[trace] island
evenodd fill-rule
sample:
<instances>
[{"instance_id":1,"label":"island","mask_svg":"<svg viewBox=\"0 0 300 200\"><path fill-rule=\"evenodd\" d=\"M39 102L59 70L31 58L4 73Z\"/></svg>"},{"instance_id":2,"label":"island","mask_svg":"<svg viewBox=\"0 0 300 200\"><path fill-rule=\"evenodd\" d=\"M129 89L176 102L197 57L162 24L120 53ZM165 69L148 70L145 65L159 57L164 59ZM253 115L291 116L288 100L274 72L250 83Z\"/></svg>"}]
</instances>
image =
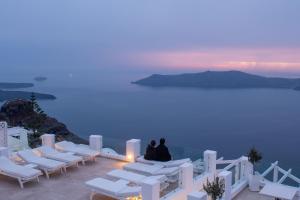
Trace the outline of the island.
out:
<instances>
[{"instance_id":1,"label":"island","mask_svg":"<svg viewBox=\"0 0 300 200\"><path fill-rule=\"evenodd\" d=\"M47 77L42 76L38 76L33 79L38 82L42 82L47 80Z\"/></svg>"},{"instance_id":2,"label":"island","mask_svg":"<svg viewBox=\"0 0 300 200\"><path fill-rule=\"evenodd\" d=\"M27 88L35 86L33 85L35 84L29 83L12 83L4 82L0 82L0 89L14 89Z\"/></svg>"},{"instance_id":3,"label":"island","mask_svg":"<svg viewBox=\"0 0 300 200\"><path fill-rule=\"evenodd\" d=\"M30 99L32 92L20 91L8 91L0 90L0 102L2 101L16 99ZM54 100L57 98L53 95L49 94L38 93L34 93L36 98L36 99L43 100Z\"/></svg>"},{"instance_id":4,"label":"island","mask_svg":"<svg viewBox=\"0 0 300 200\"><path fill-rule=\"evenodd\" d=\"M299 90L300 82L300 78L290 78L270 77L266 77L247 73L239 71L208 71L204 72L198 73L193 73L174 75L163 75L155 74L143 79L131 83L144 86L157 87L188 87L210 89L231 89L254 88L271 88L292 89Z\"/></svg>"}]
</instances>

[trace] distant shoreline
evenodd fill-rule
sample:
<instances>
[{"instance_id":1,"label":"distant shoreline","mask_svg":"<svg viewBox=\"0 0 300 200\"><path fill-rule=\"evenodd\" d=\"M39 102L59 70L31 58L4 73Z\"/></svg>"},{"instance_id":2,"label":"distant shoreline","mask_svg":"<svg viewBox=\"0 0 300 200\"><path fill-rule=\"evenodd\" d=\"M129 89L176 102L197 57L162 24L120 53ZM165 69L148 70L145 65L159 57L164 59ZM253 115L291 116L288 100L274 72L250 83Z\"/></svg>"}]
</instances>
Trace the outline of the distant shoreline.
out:
<instances>
[{"instance_id":1,"label":"distant shoreline","mask_svg":"<svg viewBox=\"0 0 300 200\"><path fill-rule=\"evenodd\" d=\"M10 89L17 89L30 88L34 86L34 84L32 83L18 83L4 82L0 82L0 102L16 99L30 99L30 97L32 93L31 91L14 91L16 90L11 91ZM55 100L56 98L54 95L42 93L34 93L37 99L42 100Z\"/></svg>"},{"instance_id":2,"label":"distant shoreline","mask_svg":"<svg viewBox=\"0 0 300 200\"><path fill-rule=\"evenodd\" d=\"M32 92L20 91L6 91L0 90L0 102L7 101L7 100L20 99L30 99ZM41 100L54 100L57 98L54 95L41 93L34 93L36 97L36 99Z\"/></svg>"},{"instance_id":3,"label":"distant shoreline","mask_svg":"<svg viewBox=\"0 0 300 200\"><path fill-rule=\"evenodd\" d=\"M29 88L34 86L34 84L32 83L16 83L4 82L0 82L0 89L14 89Z\"/></svg>"}]
</instances>

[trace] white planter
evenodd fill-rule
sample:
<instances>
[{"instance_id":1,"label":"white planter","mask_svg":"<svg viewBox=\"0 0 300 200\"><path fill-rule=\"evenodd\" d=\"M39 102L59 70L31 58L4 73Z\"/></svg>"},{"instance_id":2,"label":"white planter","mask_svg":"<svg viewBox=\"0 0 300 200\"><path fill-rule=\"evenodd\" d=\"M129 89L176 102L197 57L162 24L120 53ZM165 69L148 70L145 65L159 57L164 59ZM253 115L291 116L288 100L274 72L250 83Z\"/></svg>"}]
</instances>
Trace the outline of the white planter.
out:
<instances>
[{"instance_id":1,"label":"white planter","mask_svg":"<svg viewBox=\"0 0 300 200\"><path fill-rule=\"evenodd\" d=\"M258 175L250 175L249 178L249 190L255 192L261 191L260 190L260 183L261 177Z\"/></svg>"}]
</instances>

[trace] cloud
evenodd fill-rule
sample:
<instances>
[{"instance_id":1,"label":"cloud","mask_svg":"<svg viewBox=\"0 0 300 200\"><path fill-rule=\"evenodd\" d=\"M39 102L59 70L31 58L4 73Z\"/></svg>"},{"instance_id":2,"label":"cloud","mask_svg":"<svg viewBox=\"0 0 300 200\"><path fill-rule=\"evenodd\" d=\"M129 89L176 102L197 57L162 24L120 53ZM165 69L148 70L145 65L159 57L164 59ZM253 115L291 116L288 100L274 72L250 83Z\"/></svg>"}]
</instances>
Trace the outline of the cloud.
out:
<instances>
[{"instance_id":1,"label":"cloud","mask_svg":"<svg viewBox=\"0 0 300 200\"><path fill-rule=\"evenodd\" d=\"M253 71L294 72L300 72L300 48L247 48L225 48L215 49L209 48L211 49L191 50L152 51L150 52L132 52L124 57L132 66L138 65L147 66L153 68L185 69L188 70L192 69L203 70L208 70L212 69L217 70L238 70Z\"/></svg>"}]
</instances>

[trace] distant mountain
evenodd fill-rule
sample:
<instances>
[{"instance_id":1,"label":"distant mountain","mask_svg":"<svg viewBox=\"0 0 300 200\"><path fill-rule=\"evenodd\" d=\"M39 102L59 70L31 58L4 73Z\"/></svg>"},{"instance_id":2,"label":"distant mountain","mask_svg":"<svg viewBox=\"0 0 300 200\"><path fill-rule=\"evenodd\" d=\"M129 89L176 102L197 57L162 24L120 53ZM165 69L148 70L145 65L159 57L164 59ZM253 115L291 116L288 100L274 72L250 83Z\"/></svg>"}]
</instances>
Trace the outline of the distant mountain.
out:
<instances>
[{"instance_id":1,"label":"distant mountain","mask_svg":"<svg viewBox=\"0 0 300 200\"><path fill-rule=\"evenodd\" d=\"M32 92L18 91L6 91L0 90L0 102L3 101L7 100L20 99L30 99ZM48 94L38 93L34 93L37 99L46 100L52 100L56 99L56 97L52 95Z\"/></svg>"},{"instance_id":2,"label":"distant mountain","mask_svg":"<svg viewBox=\"0 0 300 200\"><path fill-rule=\"evenodd\" d=\"M131 83L145 86L158 87L186 87L205 88L209 89L218 88L230 89L239 88L278 88L295 89L300 87L300 78L293 79L285 78L271 77L267 77L245 73L240 71L205 71L207 72L185 74L173 75L163 75L155 74L143 79Z\"/></svg>"},{"instance_id":3,"label":"distant mountain","mask_svg":"<svg viewBox=\"0 0 300 200\"><path fill-rule=\"evenodd\" d=\"M12 89L27 88L32 87L35 85L31 83L14 83L0 82L0 89Z\"/></svg>"}]
</instances>

